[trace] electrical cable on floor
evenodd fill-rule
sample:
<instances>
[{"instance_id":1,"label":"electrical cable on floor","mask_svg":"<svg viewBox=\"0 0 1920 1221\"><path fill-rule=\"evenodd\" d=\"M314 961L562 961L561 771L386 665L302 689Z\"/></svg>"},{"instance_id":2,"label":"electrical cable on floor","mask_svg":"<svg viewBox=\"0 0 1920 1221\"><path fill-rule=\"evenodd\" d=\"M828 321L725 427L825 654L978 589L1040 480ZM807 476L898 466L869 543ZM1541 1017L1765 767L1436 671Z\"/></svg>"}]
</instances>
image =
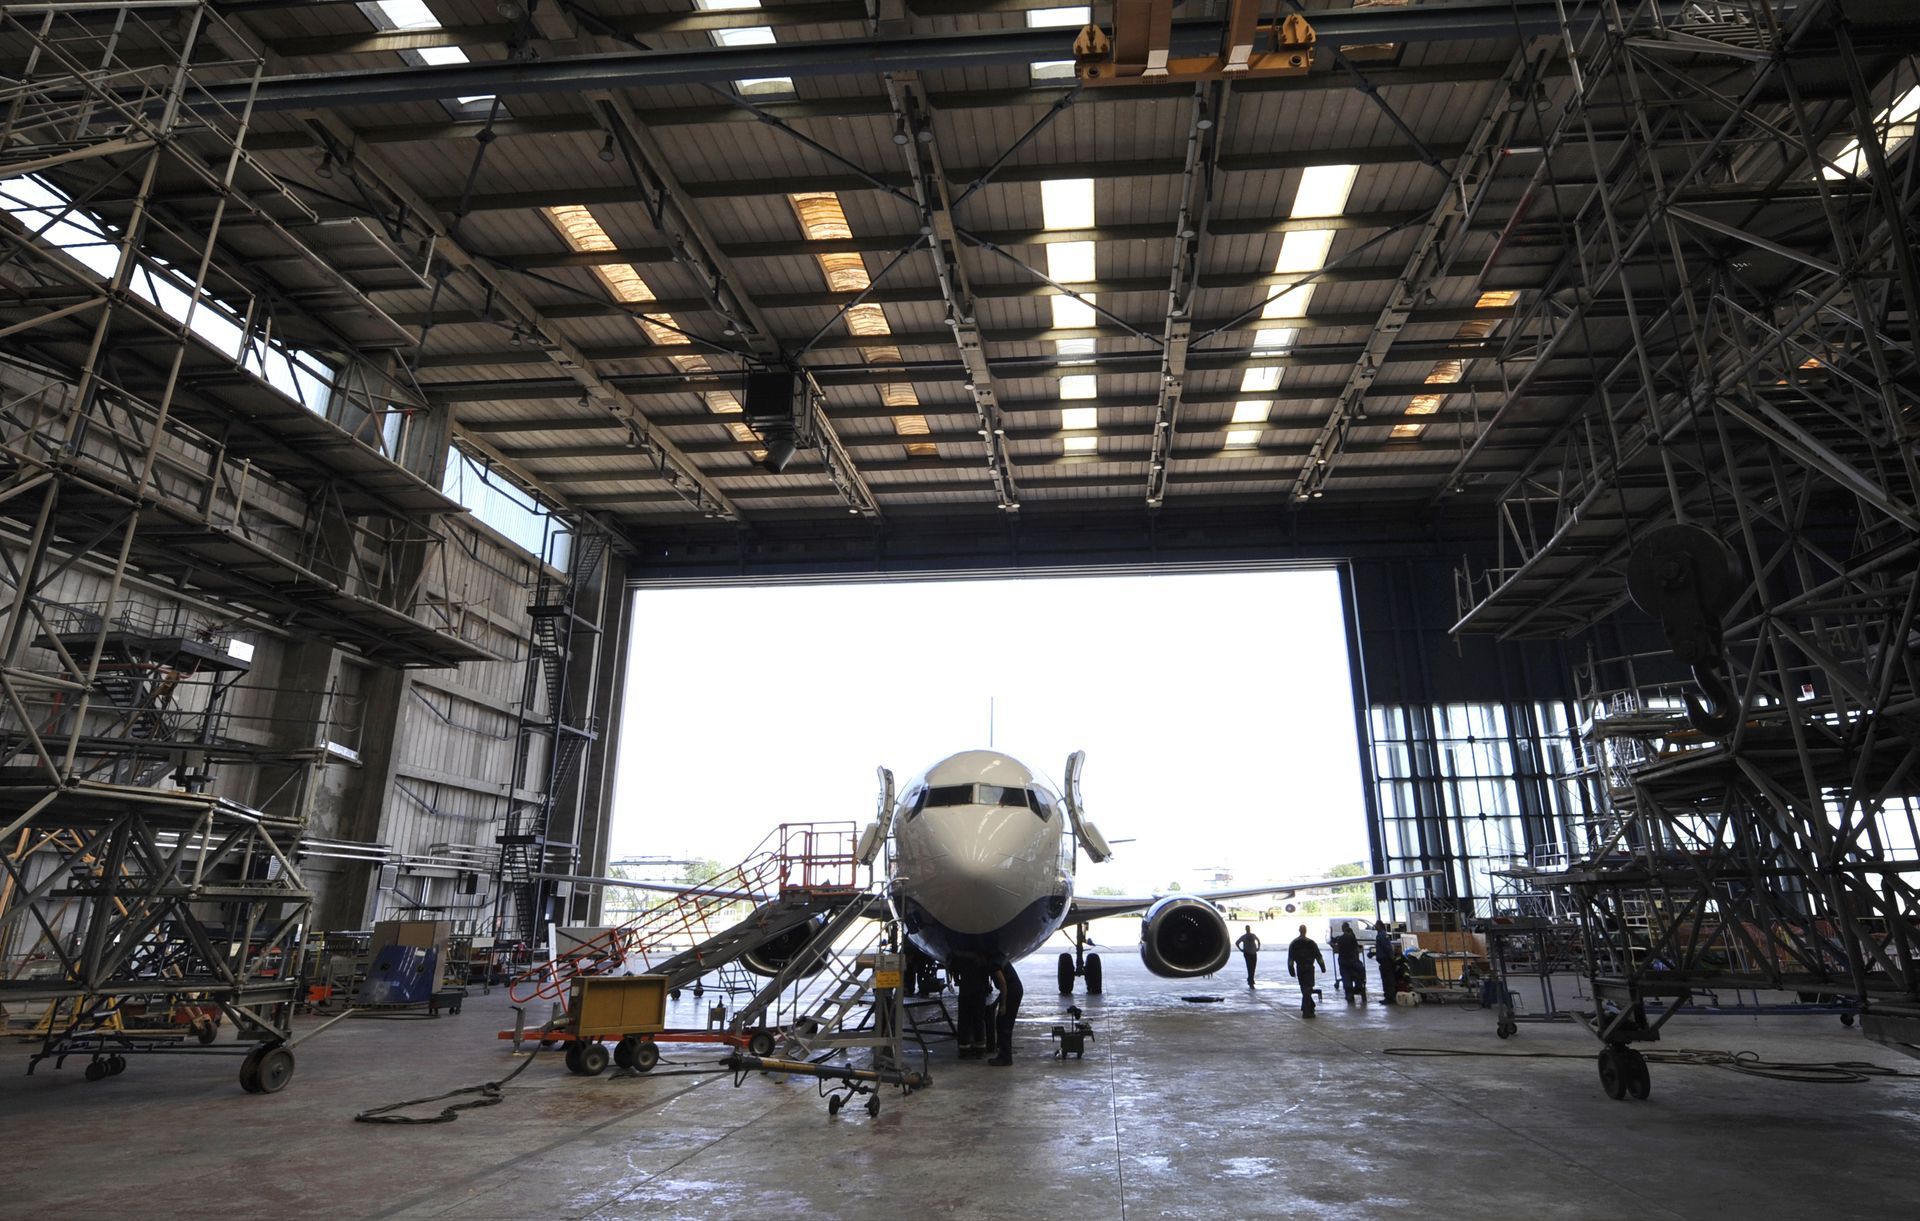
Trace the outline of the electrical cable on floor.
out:
<instances>
[{"instance_id":1,"label":"electrical cable on floor","mask_svg":"<svg viewBox=\"0 0 1920 1221\"><path fill-rule=\"evenodd\" d=\"M1920 1080L1920 1073L1906 1072L1863 1061L1799 1062L1771 1062L1750 1051L1730 1052L1711 1050L1677 1049L1645 1051L1641 1053L1649 1063L1716 1068L1751 1076L1807 1084L1858 1084L1877 1079ZM1502 1052L1438 1048L1400 1047L1383 1049L1383 1054L1407 1057L1476 1057L1522 1059L1562 1059L1592 1061L1592 1055L1568 1052Z\"/></svg>"},{"instance_id":2,"label":"electrical cable on floor","mask_svg":"<svg viewBox=\"0 0 1920 1221\"><path fill-rule=\"evenodd\" d=\"M455 1121L461 1111L493 1106L504 1100L503 1088L538 1059L543 1049L537 1049L502 1079L450 1091L437 1095L388 1104L360 1112L354 1116L354 1122L408 1125L449 1123ZM477 1099L448 1106L435 1116L406 1116L393 1113L404 1109L468 1094L479 1094Z\"/></svg>"},{"instance_id":3,"label":"electrical cable on floor","mask_svg":"<svg viewBox=\"0 0 1920 1221\"><path fill-rule=\"evenodd\" d=\"M447 1123L455 1121L461 1111L492 1106L504 1101L504 1087L529 1067L545 1048L537 1049L503 1078L426 1097L387 1104L354 1115L354 1122L378 1124L414 1125ZM633 1069L617 1069L610 1079L633 1078L661 1078L694 1075L711 1076L727 1072L724 1062L720 1068L684 1068L644 1072ZM448 1106L433 1116L408 1116L395 1113L412 1107L462 1096L469 1094L479 1094L474 1100Z\"/></svg>"}]
</instances>

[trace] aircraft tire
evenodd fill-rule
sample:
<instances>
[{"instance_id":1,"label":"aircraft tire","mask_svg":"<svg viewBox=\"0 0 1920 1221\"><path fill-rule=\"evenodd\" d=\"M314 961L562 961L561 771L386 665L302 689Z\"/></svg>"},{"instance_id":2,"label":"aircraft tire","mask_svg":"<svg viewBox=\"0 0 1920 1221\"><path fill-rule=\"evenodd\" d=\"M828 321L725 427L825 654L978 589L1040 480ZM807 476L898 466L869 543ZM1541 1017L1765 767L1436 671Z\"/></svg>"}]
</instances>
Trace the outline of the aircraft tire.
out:
<instances>
[{"instance_id":1,"label":"aircraft tire","mask_svg":"<svg viewBox=\"0 0 1920 1221\"><path fill-rule=\"evenodd\" d=\"M1088 995L1101 995L1103 987L1103 974L1100 956L1097 952L1086 954L1084 973Z\"/></svg>"},{"instance_id":2,"label":"aircraft tire","mask_svg":"<svg viewBox=\"0 0 1920 1221\"><path fill-rule=\"evenodd\" d=\"M1059 990L1062 995L1070 995L1074 989L1075 970L1072 953L1061 952L1058 957L1058 978Z\"/></svg>"}]
</instances>

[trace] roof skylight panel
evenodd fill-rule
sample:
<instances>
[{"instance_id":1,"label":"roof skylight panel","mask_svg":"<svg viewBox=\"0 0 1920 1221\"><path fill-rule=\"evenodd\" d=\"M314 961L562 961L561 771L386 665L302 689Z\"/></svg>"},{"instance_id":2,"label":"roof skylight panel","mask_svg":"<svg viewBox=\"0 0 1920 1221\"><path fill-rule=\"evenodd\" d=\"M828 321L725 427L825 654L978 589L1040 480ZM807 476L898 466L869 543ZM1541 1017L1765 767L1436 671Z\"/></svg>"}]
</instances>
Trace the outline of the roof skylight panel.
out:
<instances>
[{"instance_id":1,"label":"roof skylight panel","mask_svg":"<svg viewBox=\"0 0 1920 1221\"><path fill-rule=\"evenodd\" d=\"M1243 374L1240 389L1241 393L1262 393L1275 391L1280 383L1283 370L1278 366L1261 366L1247 369ZM1288 333L1281 331L1261 332L1262 335L1269 334Z\"/></svg>"},{"instance_id":2,"label":"roof skylight panel","mask_svg":"<svg viewBox=\"0 0 1920 1221\"><path fill-rule=\"evenodd\" d=\"M1236 403L1231 420L1235 424L1265 424L1270 411L1270 403L1265 400L1243 400Z\"/></svg>"},{"instance_id":3,"label":"roof skylight panel","mask_svg":"<svg viewBox=\"0 0 1920 1221\"><path fill-rule=\"evenodd\" d=\"M733 48L774 45L778 41L771 26L753 26L716 30L711 33L717 45ZM793 79L783 76L736 79L733 83L737 91L743 94L776 94L793 93ZM700 7L750 8L758 5L710 5L701 0Z\"/></svg>"},{"instance_id":4,"label":"roof skylight panel","mask_svg":"<svg viewBox=\"0 0 1920 1221\"><path fill-rule=\"evenodd\" d=\"M1880 133L1879 140L1883 151L1890 154L1914 137L1920 117L1920 86L1915 86L1904 93L1874 118L1873 127ZM1858 177L1867 175L1870 167L1866 153L1859 141L1851 140L1832 158L1833 164L1823 167L1822 174L1827 180L1838 180L1850 175Z\"/></svg>"},{"instance_id":5,"label":"roof skylight panel","mask_svg":"<svg viewBox=\"0 0 1920 1221\"><path fill-rule=\"evenodd\" d=\"M789 193L788 201L807 239L814 241L840 241L852 238L851 227L836 191ZM871 279L862 256L856 252L829 252L815 256L831 291L857 295L871 288ZM891 417L897 436L925 437L932 433L923 414L901 414L898 409L919 407L918 395L909 383L901 382L880 385L882 404L897 412ZM860 337L890 337L891 326L880 304L872 302L860 302L847 307L842 315L850 334ZM872 363L899 363L902 358L897 344L883 344L861 348L863 356ZM929 441L915 441L906 444L908 457L937 457L937 445Z\"/></svg>"},{"instance_id":6,"label":"roof skylight panel","mask_svg":"<svg viewBox=\"0 0 1920 1221\"><path fill-rule=\"evenodd\" d=\"M1091 23L1091 9L1087 6L1069 6L1057 8L1035 9L1026 11L1026 23L1029 28L1077 29ZM1072 81L1075 76L1073 59L1037 61L1030 63L1031 78L1036 83ZM1070 46L1070 37L1062 35L1062 47Z\"/></svg>"},{"instance_id":7,"label":"roof skylight panel","mask_svg":"<svg viewBox=\"0 0 1920 1221\"><path fill-rule=\"evenodd\" d=\"M1089 435L1068 436L1063 439L1063 451L1068 455L1096 453L1098 449L1098 437Z\"/></svg>"}]
</instances>

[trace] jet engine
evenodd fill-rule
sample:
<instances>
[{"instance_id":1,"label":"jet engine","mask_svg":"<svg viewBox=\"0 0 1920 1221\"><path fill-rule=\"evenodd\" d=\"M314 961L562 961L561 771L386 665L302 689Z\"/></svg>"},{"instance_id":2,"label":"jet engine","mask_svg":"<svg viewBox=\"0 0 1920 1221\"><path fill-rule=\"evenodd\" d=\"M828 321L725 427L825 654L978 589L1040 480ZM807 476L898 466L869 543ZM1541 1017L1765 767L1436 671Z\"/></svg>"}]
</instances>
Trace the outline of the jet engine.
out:
<instances>
[{"instance_id":1,"label":"jet engine","mask_svg":"<svg viewBox=\"0 0 1920 1221\"><path fill-rule=\"evenodd\" d=\"M1209 901L1194 897L1168 896L1157 901L1142 917L1140 954L1146 967L1156 975L1171 978L1187 978L1211 974L1222 968L1229 959L1233 940L1222 912Z\"/></svg>"},{"instance_id":2,"label":"jet engine","mask_svg":"<svg viewBox=\"0 0 1920 1221\"><path fill-rule=\"evenodd\" d=\"M829 917L824 914L812 918L770 939L759 947L742 956L741 963L755 975L769 978L778 974L826 925ZM818 974L827 962L826 956L822 954L803 974L808 977Z\"/></svg>"}]
</instances>

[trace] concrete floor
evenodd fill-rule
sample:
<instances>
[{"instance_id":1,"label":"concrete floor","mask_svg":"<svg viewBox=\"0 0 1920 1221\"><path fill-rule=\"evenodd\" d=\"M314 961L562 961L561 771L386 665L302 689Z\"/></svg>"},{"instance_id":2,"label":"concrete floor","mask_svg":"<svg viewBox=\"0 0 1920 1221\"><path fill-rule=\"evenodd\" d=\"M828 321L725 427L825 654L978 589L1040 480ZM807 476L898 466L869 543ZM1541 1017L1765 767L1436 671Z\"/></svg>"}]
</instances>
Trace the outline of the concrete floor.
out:
<instances>
[{"instance_id":1,"label":"concrete floor","mask_svg":"<svg viewBox=\"0 0 1920 1221\"><path fill-rule=\"evenodd\" d=\"M711 1076L572 1077L551 1053L514 1081L503 1104L437 1127L376 1127L349 1122L356 1110L500 1077L518 1062L493 1032L510 1021L504 994L470 999L462 1015L430 1021L347 1020L300 1049L297 1077L280 1095L248 1097L235 1085L236 1060L137 1058L123 1076L89 1085L75 1064L22 1077L24 1055L0 1059L0 1123L6 1168L0 1215L348 1217L1274 1217L1783 1218L1917 1215L1913 1151L1920 1136L1920 1080L1813 1087L1656 1063L1649 1102L1611 1102L1599 1089L1589 1036L1569 1026L1528 1025L1509 1043L1493 1038L1491 1015L1473 1008L1351 1009L1335 1000L1307 1023L1272 957L1255 992L1236 971L1196 982L1155 980L1124 949L1106 955L1108 995L1082 1002L1099 1035L1084 1062L1050 1060L1046 1028L1057 1007L1046 961L1029 962L1027 1016L1012 1069L937 1057L933 1088L829 1120L813 1081ZM1919 1073L1920 1066L1822 1018L1676 1020L1664 1047L1751 1049L1776 1060L1867 1060ZM1395 1046L1574 1053L1576 1059L1400 1058L1381 1054ZM1217 1005L1182 1001L1199 993L1223 996Z\"/></svg>"}]
</instances>

